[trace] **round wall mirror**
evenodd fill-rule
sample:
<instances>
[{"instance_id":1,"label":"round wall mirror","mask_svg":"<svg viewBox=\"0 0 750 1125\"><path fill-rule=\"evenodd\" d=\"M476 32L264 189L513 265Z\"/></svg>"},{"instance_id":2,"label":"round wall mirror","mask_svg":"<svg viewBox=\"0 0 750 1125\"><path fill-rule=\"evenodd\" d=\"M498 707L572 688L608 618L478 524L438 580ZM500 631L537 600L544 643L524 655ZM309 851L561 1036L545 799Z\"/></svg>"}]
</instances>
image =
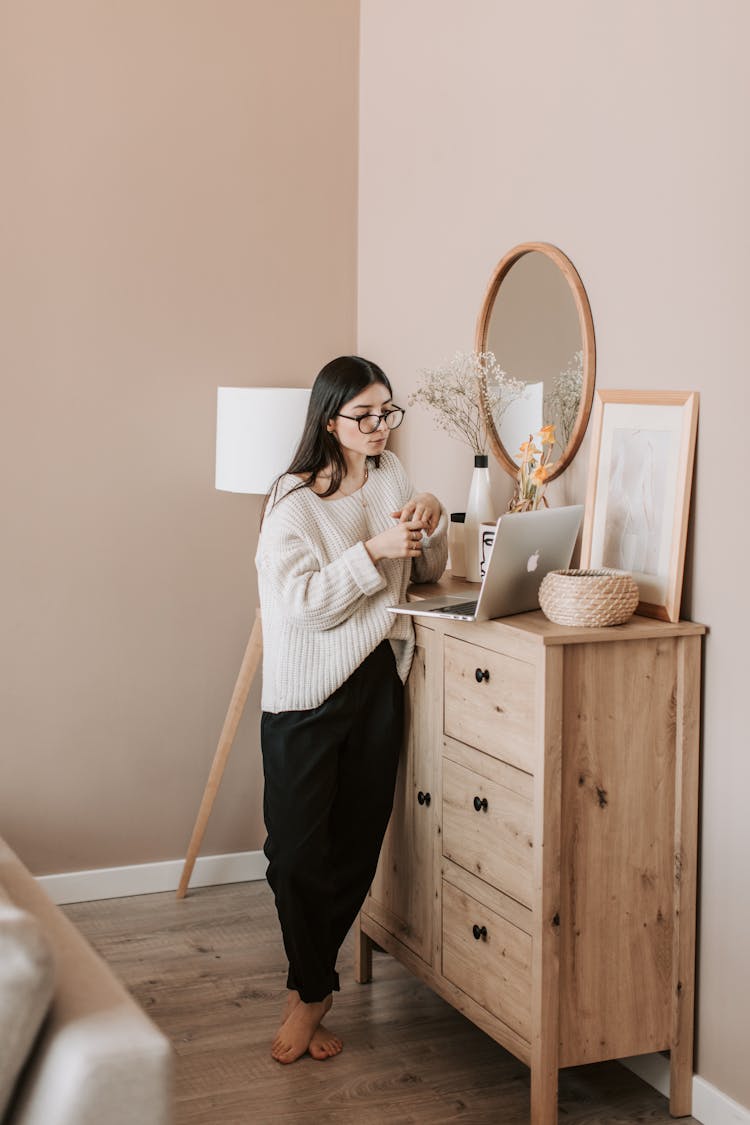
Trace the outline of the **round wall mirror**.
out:
<instances>
[{"instance_id":1,"label":"round wall mirror","mask_svg":"<svg viewBox=\"0 0 750 1125\"><path fill-rule=\"evenodd\" d=\"M573 264L562 251L547 243L525 243L514 248L500 261L489 284L479 316L475 345L477 352L492 352L507 375L525 385L506 395L488 395L486 386L479 389L492 419L488 427L491 450L507 472L515 476L520 462L520 445L547 424L554 424L556 441L550 462L549 479L558 476L573 458L584 436L591 409L595 377L595 341L591 312L585 289Z\"/></svg>"}]
</instances>

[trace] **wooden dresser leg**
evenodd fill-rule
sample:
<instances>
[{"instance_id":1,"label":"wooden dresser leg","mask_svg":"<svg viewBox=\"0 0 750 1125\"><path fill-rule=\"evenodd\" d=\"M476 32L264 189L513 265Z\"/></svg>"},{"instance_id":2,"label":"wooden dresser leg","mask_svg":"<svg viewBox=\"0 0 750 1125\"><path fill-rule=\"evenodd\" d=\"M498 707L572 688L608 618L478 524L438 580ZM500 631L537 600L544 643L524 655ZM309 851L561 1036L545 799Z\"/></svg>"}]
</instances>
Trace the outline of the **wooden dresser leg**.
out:
<instances>
[{"instance_id":1,"label":"wooden dresser leg","mask_svg":"<svg viewBox=\"0 0 750 1125\"><path fill-rule=\"evenodd\" d=\"M561 871L563 660L563 646L550 646L546 649L544 664L537 669L536 721L538 730L544 732L544 747L534 777L534 882L535 886L534 929L532 940L531 1051L531 1125L558 1125L558 1072L560 1037L560 932L571 921L561 918Z\"/></svg>"},{"instance_id":2,"label":"wooden dresser leg","mask_svg":"<svg viewBox=\"0 0 750 1125\"><path fill-rule=\"evenodd\" d=\"M354 960L355 980L361 984L368 983L372 978L372 941L362 930L360 917L358 916L355 923L354 930L355 947L354 954Z\"/></svg>"},{"instance_id":3,"label":"wooden dresser leg","mask_svg":"<svg viewBox=\"0 0 750 1125\"><path fill-rule=\"evenodd\" d=\"M700 637L679 639L677 653L677 677L674 854L674 902L675 918L673 934L672 981L672 1026L670 1060L670 1114L677 1117L691 1114L694 1036L695 920L697 885L698 788L699 784L699 717Z\"/></svg>"},{"instance_id":4,"label":"wooden dresser leg","mask_svg":"<svg viewBox=\"0 0 750 1125\"><path fill-rule=\"evenodd\" d=\"M676 1117L689 1116L692 1112L692 1081L693 1077L692 1036L687 1049L682 1045L673 1048L670 1053L670 1097L669 1108L671 1116Z\"/></svg>"},{"instance_id":5,"label":"wooden dresser leg","mask_svg":"<svg viewBox=\"0 0 750 1125\"><path fill-rule=\"evenodd\" d=\"M556 1067L542 1065L538 1066L531 1066L531 1102L530 1125L557 1125L558 1119L558 1072Z\"/></svg>"}]
</instances>

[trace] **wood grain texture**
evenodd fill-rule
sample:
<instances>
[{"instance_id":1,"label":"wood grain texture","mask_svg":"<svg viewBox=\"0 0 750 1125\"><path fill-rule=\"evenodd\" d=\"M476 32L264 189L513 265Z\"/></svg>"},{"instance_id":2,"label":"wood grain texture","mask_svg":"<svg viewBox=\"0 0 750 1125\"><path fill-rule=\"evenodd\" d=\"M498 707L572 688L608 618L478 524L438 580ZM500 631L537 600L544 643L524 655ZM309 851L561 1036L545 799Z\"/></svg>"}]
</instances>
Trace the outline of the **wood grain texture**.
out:
<instances>
[{"instance_id":1,"label":"wood grain texture","mask_svg":"<svg viewBox=\"0 0 750 1125\"><path fill-rule=\"evenodd\" d=\"M600 643L617 643L624 639L660 638L670 636L703 635L706 630L704 625L689 621L664 622L636 614L622 625L596 628L558 625L545 617L540 609L484 623L441 622L438 618L425 618L435 629L447 635L528 661L535 661L535 645L558 645ZM464 578L454 578L447 572L438 583L410 587L408 594L410 601L417 602L423 598L446 596L477 597L479 583L468 583Z\"/></svg>"},{"instance_id":2,"label":"wood grain texture","mask_svg":"<svg viewBox=\"0 0 750 1125\"><path fill-rule=\"evenodd\" d=\"M443 766L443 855L530 908L533 900L533 803L512 789L497 784L460 765L445 759ZM478 811L475 807L476 799L482 805Z\"/></svg>"},{"instance_id":3,"label":"wood grain texture","mask_svg":"<svg viewBox=\"0 0 750 1125\"><path fill-rule=\"evenodd\" d=\"M674 846L673 954L672 959L672 1026L670 1060L670 1110L677 1117L691 1112L692 1092L694 1026L695 930L695 905L697 890L697 851L699 796L699 749L700 699L696 686L700 681L701 646L698 638L683 638L677 642L676 734Z\"/></svg>"},{"instance_id":4,"label":"wood grain texture","mask_svg":"<svg viewBox=\"0 0 750 1125\"><path fill-rule=\"evenodd\" d=\"M172 1042L177 1063L176 1125L449 1125L529 1125L529 1070L391 957L374 953L375 985L360 986L351 982L353 942L346 942L339 964L343 984L328 1022L345 1040L343 1053L323 1064L306 1057L288 1068L275 1063L268 1052L282 1002L285 962L271 893L265 882L194 889L184 901L176 902L173 892L67 906L63 909L101 953ZM560 1114L569 1125L612 1125L637 1121L655 1125L670 1123L666 1099L618 1064L608 1063L560 1073Z\"/></svg>"},{"instance_id":5,"label":"wood grain texture","mask_svg":"<svg viewBox=\"0 0 750 1125\"><path fill-rule=\"evenodd\" d=\"M534 799L534 780L533 776L496 758L476 750L447 736L443 736L443 761L453 762L491 781L496 785L509 789L529 802Z\"/></svg>"},{"instance_id":6,"label":"wood grain texture","mask_svg":"<svg viewBox=\"0 0 750 1125\"><path fill-rule=\"evenodd\" d=\"M354 956L354 978L358 984L368 983L372 978L372 943L361 925L361 915L358 915L353 928Z\"/></svg>"},{"instance_id":7,"label":"wood grain texture","mask_svg":"<svg viewBox=\"0 0 750 1125\"><path fill-rule=\"evenodd\" d=\"M543 662L539 662L535 687L536 711L536 726L541 744L538 753L540 764L534 778L533 834L534 842L533 950L531 984L531 1125L555 1125L558 1119L558 1098L560 979L561 780L563 729L563 650L552 648L545 651Z\"/></svg>"},{"instance_id":8,"label":"wood grain texture","mask_svg":"<svg viewBox=\"0 0 750 1125\"><path fill-rule=\"evenodd\" d=\"M529 935L450 884L443 886L443 975L528 1041L531 1029L531 953L532 939ZM474 926L481 935L478 939L475 935Z\"/></svg>"},{"instance_id":9,"label":"wood grain texture","mask_svg":"<svg viewBox=\"0 0 750 1125\"><path fill-rule=\"evenodd\" d=\"M442 885L448 883L462 891L474 900L484 905L490 910L511 922L513 926L526 932L530 937L533 933L532 912L515 899L498 890L481 878L473 875L445 858L442 865Z\"/></svg>"},{"instance_id":10,"label":"wood grain texture","mask_svg":"<svg viewBox=\"0 0 750 1125\"><path fill-rule=\"evenodd\" d=\"M434 636L410 721L428 730L436 761L435 792L442 795L436 810L431 880L418 880L419 894L434 894L432 964L417 960L385 916L367 922L367 934L531 1068L531 1125L552 1125L557 1121L559 1068L671 1048L671 1107L681 1114L689 1112L691 1095L697 805L698 700L701 625L634 619L617 628L599 629L556 627L537 612L475 626L431 621ZM520 1037L514 984L470 943L464 915L489 910L530 938L530 1038ZM435 716L445 715L441 747L434 743Z\"/></svg>"},{"instance_id":11,"label":"wood grain texture","mask_svg":"<svg viewBox=\"0 0 750 1125\"><path fill-rule=\"evenodd\" d=\"M415 976L430 987L438 995L502 1046L527 1065L530 1059L528 1042L506 1023L498 1018L466 992L451 981L442 973L427 965L369 916L363 916L363 923L379 948L390 954Z\"/></svg>"},{"instance_id":12,"label":"wood grain texture","mask_svg":"<svg viewBox=\"0 0 750 1125\"><path fill-rule=\"evenodd\" d=\"M444 702L445 734L528 772L533 772L537 748L535 741L535 665L447 636L444 643L445 665L444 673L445 691ZM484 674L485 678L478 680L476 674Z\"/></svg>"},{"instance_id":13,"label":"wood grain texture","mask_svg":"<svg viewBox=\"0 0 750 1125\"><path fill-rule=\"evenodd\" d=\"M564 838L562 868L561 939L561 1063L567 1065L656 1051L670 1047L671 1030L673 913L672 909L674 816L676 640L668 637L659 642L643 641L569 648L565 655L565 691L563 801Z\"/></svg>"},{"instance_id":14,"label":"wood grain texture","mask_svg":"<svg viewBox=\"0 0 750 1125\"><path fill-rule=\"evenodd\" d=\"M432 690L428 677L433 670L435 637L431 630L417 625L415 654L406 692L406 738L399 765L393 812L382 849L378 869L363 910L385 926L427 963L431 962L434 913L433 864L435 825L439 805L435 798L437 725L434 710L429 704Z\"/></svg>"},{"instance_id":15,"label":"wood grain texture","mask_svg":"<svg viewBox=\"0 0 750 1125\"><path fill-rule=\"evenodd\" d=\"M216 749L189 843L177 892L178 899L185 897L195 864L238 728L251 686L262 657L262 627L260 610L257 609L254 621Z\"/></svg>"},{"instance_id":16,"label":"wood grain texture","mask_svg":"<svg viewBox=\"0 0 750 1125\"><path fill-rule=\"evenodd\" d=\"M433 630L427 651L428 657L427 690L425 704L430 710L434 741L431 751L435 762L434 791L435 805L435 816L433 822L433 835L431 889L433 896L433 918L432 922L433 944L431 966L439 969L442 964L442 836L443 774L441 752L444 739L443 729L444 723L443 707L435 701L442 701L444 678L444 647L442 633Z\"/></svg>"}]
</instances>

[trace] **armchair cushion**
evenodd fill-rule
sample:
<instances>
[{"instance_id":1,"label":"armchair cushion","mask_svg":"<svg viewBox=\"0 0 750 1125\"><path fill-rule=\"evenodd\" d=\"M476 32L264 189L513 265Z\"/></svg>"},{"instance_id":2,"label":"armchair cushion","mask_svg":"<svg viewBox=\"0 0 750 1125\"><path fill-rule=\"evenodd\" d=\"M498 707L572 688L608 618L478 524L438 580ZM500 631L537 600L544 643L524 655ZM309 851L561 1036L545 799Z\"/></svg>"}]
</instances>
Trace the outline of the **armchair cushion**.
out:
<instances>
[{"instance_id":1,"label":"armchair cushion","mask_svg":"<svg viewBox=\"0 0 750 1125\"><path fill-rule=\"evenodd\" d=\"M55 984L55 964L50 944L36 919L11 901L4 889L0 885L0 1120L6 1110L19 1075L34 1043L51 1001Z\"/></svg>"}]
</instances>

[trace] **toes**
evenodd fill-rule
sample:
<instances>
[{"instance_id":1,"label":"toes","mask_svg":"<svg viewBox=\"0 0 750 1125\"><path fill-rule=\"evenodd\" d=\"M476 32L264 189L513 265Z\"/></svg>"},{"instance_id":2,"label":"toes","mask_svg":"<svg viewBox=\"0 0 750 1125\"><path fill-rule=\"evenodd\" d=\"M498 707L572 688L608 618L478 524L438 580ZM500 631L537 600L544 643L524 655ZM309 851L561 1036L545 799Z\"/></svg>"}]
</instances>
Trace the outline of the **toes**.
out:
<instances>
[{"instance_id":1,"label":"toes","mask_svg":"<svg viewBox=\"0 0 750 1125\"><path fill-rule=\"evenodd\" d=\"M310 1047L310 1053L314 1059L321 1061L331 1058L337 1055L341 1052L342 1047L331 1043L323 1045L319 1044Z\"/></svg>"},{"instance_id":2,"label":"toes","mask_svg":"<svg viewBox=\"0 0 750 1125\"><path fill-rule=\"evenodd\" d=\"M279 1048L272 1049L272 1057L277 1061L283 1064L287 1064L296 1060L299 1056L292 1045L287 1044L282 1044Z\"/></svg>"},{"instance_id":3,"label":"toes","mask_svg":"<svg viewBox=\"0 0 750 1125\"><path fill-rule=\"evenodd\" d=\"M308 1049L312 1057L319 1060L324 1060L340 1053L343 1047L343 1042L339 1037L329 1031L321 1025L317 1030L312 1040Z\"/></svg>"},{"instance_id":4,"label":"toes","mask_svg":"<svg viewBox=\"0 0 750 1125\"><path fill-rule=\"evenodd\" d=\"M318 1061L324 1061L333 1056L333 1052L329 1052L325 1047L318 1047L314 1049L310 1048L310 1053L313 1058Z\"/></svg>"}]
</instances>

